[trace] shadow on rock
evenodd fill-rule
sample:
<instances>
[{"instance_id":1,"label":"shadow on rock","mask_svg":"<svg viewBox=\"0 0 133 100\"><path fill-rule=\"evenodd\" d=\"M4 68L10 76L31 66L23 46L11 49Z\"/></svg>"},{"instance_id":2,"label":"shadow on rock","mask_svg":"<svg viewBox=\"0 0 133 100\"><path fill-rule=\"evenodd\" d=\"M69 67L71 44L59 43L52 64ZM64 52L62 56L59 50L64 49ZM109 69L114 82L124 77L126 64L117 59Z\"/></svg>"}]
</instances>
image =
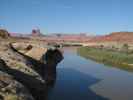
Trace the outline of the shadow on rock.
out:
<instances>
[{"instance_id":1,"label":"shadow on rock","mask_svg":"<svg viewBox=\"0 0 133 100\"><path fill-rule=\"evenodd\" d=\"M3 60L0 60L1 65L3 62L3 66L0 66L0 69L1 71L6 73L10 75L16 80L22 84L28 89L35 99L36 100L42 100L42 98L45 100L46 86L45 81L37 79L34 77L25 73L15 69L11 69L11 67L6 65Z\"/></svg>"},{"instance_id":2,"label":"shadow on rock","mask_svg":"<svg viewBox=\"0 0 133 100\"><path fill-rule=\"evenodd\" d=\"M17 51L12 45L11 43L10 46L11 50L12 50L17 53L25 59L26 59L26 64L32 68L34 70L40 75L44 78L45 81L49 83L51 81L53 80L51 79L55 80L56 76L56 68L57 64L61 62L63 60L63 56L61 52L57 49L53 50L51 49L47 50L47 51L43 56L42 54L42 59L41 57L40 61L33 59L33 58L26 55L22 53Z\"/></svg>"},{"instance_id":3,"label":"shadow on rock","mask_svg":"<svg viewBox=\"0 0 133 100\"><path fill-rule=\"evenodd\" d=\"M27 66L31 68L39 74L44 80L43 82L43 80L39 80L32 76L24 73L18 70L12 69L9 67L7 67L3 70L7 73L11 75L18 81L24 85L24 86L28 88L31 93L36 100L46 100L44 99L48 96L47 95L48 88L52 86L53 83L53 86L56 79L56 67L59 62L61 62L63 58L62 53L58 50L57 49L53 50L48 50L42 57L42 61L40 61L33 59L33 58L26 55L20 52L18 52L10 43L10 47L13 52L17 54L15 55L22 57L27 65Z\"/></svg>"},{"instance_id":4,"label":"shadow on rock","mask_svg":"<svg viewBox=\"0 0 133 100\"><path fill-rule=\"evenodd\" d=\"M41 60L45 62L46 64L44 75L45 79L47 83L47 84L51 84L55 81L56 77L56 70L57 64L61 62L63 60L63 56L61 52L57 49L54 50L50 49L43 55Z\"/></svg>"}]
</instances>

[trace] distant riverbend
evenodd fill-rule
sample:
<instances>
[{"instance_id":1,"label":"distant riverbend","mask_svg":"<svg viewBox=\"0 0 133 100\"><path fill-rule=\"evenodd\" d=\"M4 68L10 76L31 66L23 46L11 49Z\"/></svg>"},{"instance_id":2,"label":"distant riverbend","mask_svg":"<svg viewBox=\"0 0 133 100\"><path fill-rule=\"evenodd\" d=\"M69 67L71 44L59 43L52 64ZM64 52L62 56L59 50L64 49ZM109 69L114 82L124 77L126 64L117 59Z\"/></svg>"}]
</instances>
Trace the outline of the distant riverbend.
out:
<instances>
[{"instance_id":1,"label":"distant riverbend","mask_svg":"<svg viewBox=\"0 0 133 100\"><path fill-rule=\"evenodd\" d=\"M78 49L78 53L79 55L88 59L91 59L96 61L99 62L109 65L120 68L121 69L122 69L126 70L131 71L133 72L133 54L128 54L116 51L112 51L104 49L97 48L87 47L82 47Z\"/></svg>"}]
</instances>

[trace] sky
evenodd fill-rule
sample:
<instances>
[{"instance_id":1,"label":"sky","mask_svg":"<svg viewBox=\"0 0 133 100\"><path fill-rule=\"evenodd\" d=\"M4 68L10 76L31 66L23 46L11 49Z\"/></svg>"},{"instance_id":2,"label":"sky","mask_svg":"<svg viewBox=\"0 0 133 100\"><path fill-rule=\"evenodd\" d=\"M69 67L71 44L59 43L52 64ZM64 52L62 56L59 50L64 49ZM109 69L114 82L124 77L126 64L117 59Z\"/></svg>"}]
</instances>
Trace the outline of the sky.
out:
<instances>
[{"instance_id":1,"label":"sky","mask_svg":"<svg viewBox=\"0 0 133 100\"><path fill-rule=\"evenodd\" d=\"M101 35L102 34L107 34L111 32L126 31L133 31L133 0L0 0L0 27L6 28L9 32L26 33L30 33L33 28L38 28L40 29L42 33L46 34L51 33L84 33Z\"/></svg>"}]
</instances>

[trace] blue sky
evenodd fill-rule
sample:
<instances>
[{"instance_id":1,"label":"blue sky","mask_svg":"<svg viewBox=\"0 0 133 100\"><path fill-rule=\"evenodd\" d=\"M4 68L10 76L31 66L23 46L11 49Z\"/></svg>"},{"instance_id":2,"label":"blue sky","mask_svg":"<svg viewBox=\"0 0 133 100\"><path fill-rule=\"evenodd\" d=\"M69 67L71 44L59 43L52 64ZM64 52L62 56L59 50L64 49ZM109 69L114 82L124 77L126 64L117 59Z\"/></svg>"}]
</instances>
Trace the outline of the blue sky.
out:
<instances>
[{"instance_id":1,"label":"blue sky","mask_svg":"<svg viewBox=\"0 0 133 100\"><path fill-rule=\"evenodd\" d=\"M0 0L0 26L5 28L9 31L11 32L30 33L33 28L39 27L43 33L54 33L58 32L69 33L77 33L84 32L98 34L105 34L116 31L133 31L133 0Z\"/></svg>"}]
</instances>

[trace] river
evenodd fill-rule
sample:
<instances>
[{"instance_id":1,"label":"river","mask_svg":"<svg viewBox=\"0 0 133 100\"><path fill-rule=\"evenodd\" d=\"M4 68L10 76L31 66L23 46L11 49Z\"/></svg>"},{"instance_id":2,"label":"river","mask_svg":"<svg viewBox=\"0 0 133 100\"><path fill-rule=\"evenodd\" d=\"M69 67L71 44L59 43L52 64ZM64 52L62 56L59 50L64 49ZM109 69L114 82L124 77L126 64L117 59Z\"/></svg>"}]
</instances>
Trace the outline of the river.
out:
<instances>
[{"instance_id":1,"label":"river","mask_svg":"<svg viewBox=\"0 0 133 100\"><path fill-rule=\"evenodd\" d=\"M133 73L119 69L95 62L96 61L89 60L77 55L76 50L77 49L66 48L68 49L64 49L64 60L58 65L57 70L57 77L56 81L54 85L49 91L48 96L48 100L133 100Z\"/></svg>"}]
</instances>

